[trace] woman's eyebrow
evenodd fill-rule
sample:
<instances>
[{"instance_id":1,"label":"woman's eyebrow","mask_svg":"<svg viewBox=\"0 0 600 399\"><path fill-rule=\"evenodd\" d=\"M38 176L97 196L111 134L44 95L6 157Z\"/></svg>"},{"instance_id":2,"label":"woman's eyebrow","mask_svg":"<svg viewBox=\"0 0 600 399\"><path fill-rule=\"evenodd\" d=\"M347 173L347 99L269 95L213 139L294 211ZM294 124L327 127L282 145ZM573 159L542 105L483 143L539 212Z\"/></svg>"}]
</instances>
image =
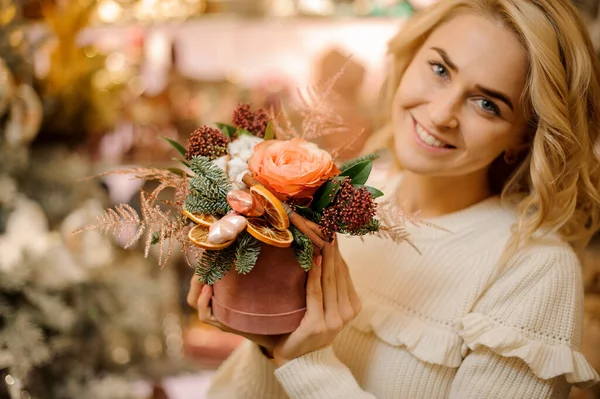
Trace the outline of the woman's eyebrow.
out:
<instances>
[{"instance_id":1,"label":"woman's eyebrow","mask_svg":"<svg viewBox=\"0 0 600 399\"><path fill-rule=\"evenodd\" d=\"M449 68L455 72L458 72L458 68L450 59L446 51L440 48L436 47L432 47L431 49L437 52L440 56L444 62L444 63L448 65Z\"/></svg>"},{"instance_id":2,"label":"woman's eyebrow","mask_svg":"<svg viewBox=\"0 0 600 399\"><path fill-rule=\"evenodd\" d=\"M488 96L496 99L503 102L514 112L514 107L512 102L508 96L500 91L484 87L480 85L476 85L477 89ZM436 47L432 47L431 49L438 53L444 62L449 68L455 72L459 71L458 67L452 61L446 51L440 48Z\"/></svg>"},{"instance_id":3,"label":"woman's eyebrow","mask_svg":"<svg viewBox=\"0 0 600 399\"><path fill-rule=\"evenodd\" d=\"M508 96L504 94L501 92L491 89L483 87L480 85L476 85L476 88L480 91L488 96L499 100L500 101L504 102L513 112L514 108L512 103Z\"/></svg>"}]
</instances>

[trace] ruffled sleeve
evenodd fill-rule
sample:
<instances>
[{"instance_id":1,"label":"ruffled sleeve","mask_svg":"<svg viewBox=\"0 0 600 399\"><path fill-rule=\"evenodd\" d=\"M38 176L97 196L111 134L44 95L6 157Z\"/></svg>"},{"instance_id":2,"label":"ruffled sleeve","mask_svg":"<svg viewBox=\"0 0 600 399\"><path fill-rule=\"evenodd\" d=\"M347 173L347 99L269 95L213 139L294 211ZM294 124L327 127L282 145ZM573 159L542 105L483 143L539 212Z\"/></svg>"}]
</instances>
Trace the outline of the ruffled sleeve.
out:
<instances>
[{"instance_id":1,"label":"ruffled sleeve","mask_svg":"<svg viewBox=\"0 0 600 399\"><path fill-rule=\"evenodd\" d=\"M455 368L460 365L467 349L451 323L433 319L425 316L413 314L408 310L386 305L371 299L363 299L363 310L351 324L353 328L366 333L372 333L382 341L393 347L403 347L415 357L425 362Z\"/></svg>"},{"instance_id":2,"label":"ruffled sleeve","mask_svg":"<svg viewBox=\"0 0 600 399\"><path fill-rule=\"evenodd\" d=\"M456 397L468 398L467 390L476 390L493 382L499 398L509 392L530 392L531 398L544 397L567 397L568 391L563 388L571 383L580 386L592 385L600 380L598 374L579 351L582 337L583 311L583 287L579 262L575 253L565 244L555 242L551 244L533 246L517 254L506 266L492 285L481 295L471 312L462 318L458 332L471 353L463 360L455 381ZM491 391L488 397L497 397Z\"/></svg>"},{"instance_id":3,"label":"ruffled sleeve","mask_svg":"<svg viewBox=\"0 0 600 399\"><path fill-rule=\"evenodd\" d=\"M221 366L213 380L206 397L210 399L267 398L286 398L285 392L274 376L276 365L262 354L257 345L250 341L245 341L233 352Z\"/></svg>"}]
</instances>

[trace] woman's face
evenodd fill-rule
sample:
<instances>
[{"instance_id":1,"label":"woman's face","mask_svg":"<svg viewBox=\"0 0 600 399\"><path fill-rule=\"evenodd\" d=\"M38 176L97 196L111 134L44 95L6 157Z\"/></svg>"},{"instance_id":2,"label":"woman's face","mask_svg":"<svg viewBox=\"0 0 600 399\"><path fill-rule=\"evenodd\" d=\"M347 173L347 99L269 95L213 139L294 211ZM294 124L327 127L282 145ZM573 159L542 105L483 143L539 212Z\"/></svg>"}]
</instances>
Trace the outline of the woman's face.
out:
<instances>
[{"instance_id":1,"label":"woman's face","mask_svg":"<svg viewBox=\"0 0 600 399\"><path fill-rule=\"evenodd\" d=\"M516 149L521 142L528 123L520 99L524 90L528 66L525 53L515 35L507 29L488 19L473 15L460 15L439 26L429 37L411 62L402 78L394 98L392 119L394 131L395 149L400 163L404 168L420 175L435 176L463 176L486 173L491 163L506 150Z\"/></svg>"}]
</instances>

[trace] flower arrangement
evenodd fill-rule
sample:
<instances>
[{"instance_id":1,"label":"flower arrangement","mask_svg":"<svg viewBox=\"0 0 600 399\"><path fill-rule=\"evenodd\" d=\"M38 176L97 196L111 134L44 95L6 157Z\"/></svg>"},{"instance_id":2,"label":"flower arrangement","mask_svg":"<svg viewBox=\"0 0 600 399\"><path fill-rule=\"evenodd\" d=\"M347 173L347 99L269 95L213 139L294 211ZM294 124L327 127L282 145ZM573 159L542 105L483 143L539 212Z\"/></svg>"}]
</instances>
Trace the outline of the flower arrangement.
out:
<instances>
[{"instance_id":1,"label":"flower arrangement","mask_svg":"<svg viewBox=\"0 0 600 399\"><path fill-rule=\"evenodd\" d=\"M391 201L376 202L383 192L365 185L377 154L362 157L337 165L337 155L353 143L352 139L337 148L325 151L309 140L345 129L343 122L327 105L333 86L331 81L326 86L309 92L310 102L304 99L299 111L302 118L301 129L294 128L284 109L278 116L261 109L253 111L248 104L239 105L233 112L231 124L218 123L215 127L201 126L190 135L187 146L167 139L182 157L177 159L184 167L165 170L150 168L133 169L108 173L133 174L139 178L156 180L161 184L151 193L141 192L141 217L126 203L108 210L92 225L80 230L99 229L119 235L125 232L129 235L128 246L146 236L146 254L152 245L159 245L159 262L163 265L168 262L176 242L181 244L188 261L204 284L215 284L233 269L241 275L252 271L265 245L280 248L292 248L300 268L309 270L313 262L314 251L319 249L336 234L360 236L375 234L398 242L405 241L407 236L403 227L407 221L415 221L411 215L406 214ZM166 188L175 189L172 200L158 199Z\"/></svg>"}]
</instances>

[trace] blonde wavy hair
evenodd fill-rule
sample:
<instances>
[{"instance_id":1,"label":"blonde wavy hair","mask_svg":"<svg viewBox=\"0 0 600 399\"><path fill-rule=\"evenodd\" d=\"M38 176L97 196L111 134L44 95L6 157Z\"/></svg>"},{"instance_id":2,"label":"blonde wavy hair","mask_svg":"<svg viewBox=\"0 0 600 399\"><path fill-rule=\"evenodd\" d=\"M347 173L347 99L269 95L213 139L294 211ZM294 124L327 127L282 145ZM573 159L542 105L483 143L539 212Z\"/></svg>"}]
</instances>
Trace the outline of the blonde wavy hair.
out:
<instances>
[{"instance_id":1,"label":"blonde wavy hair","mask_svg":"<svg viewBox=\"0 0 600 399\"><path fill-rule=\"evenodd\" d=\"M391 101L404 72L431 32L439 25L457 15L467 12L485 16L502 23L516 34L526 51L529 62L528 77L523 101L531 118L528 149L522 153L518 163L508 170L500 158L492 166L490 173L491 184L506 199L517 199L519 215L513 238L516 244L527 242L538 232L557 232L577 249L584 248L600 226L600 165L598 154L598 141L600 126L600 68L589 36L575 7L568 0L443 0L413 17L389 43L388 52L391 57L391 70L384 88L385 110L384 121L390 121ZM389 122L366 146L368 150L391 146L393 139Z\"/></svg>"}]
</instances>

